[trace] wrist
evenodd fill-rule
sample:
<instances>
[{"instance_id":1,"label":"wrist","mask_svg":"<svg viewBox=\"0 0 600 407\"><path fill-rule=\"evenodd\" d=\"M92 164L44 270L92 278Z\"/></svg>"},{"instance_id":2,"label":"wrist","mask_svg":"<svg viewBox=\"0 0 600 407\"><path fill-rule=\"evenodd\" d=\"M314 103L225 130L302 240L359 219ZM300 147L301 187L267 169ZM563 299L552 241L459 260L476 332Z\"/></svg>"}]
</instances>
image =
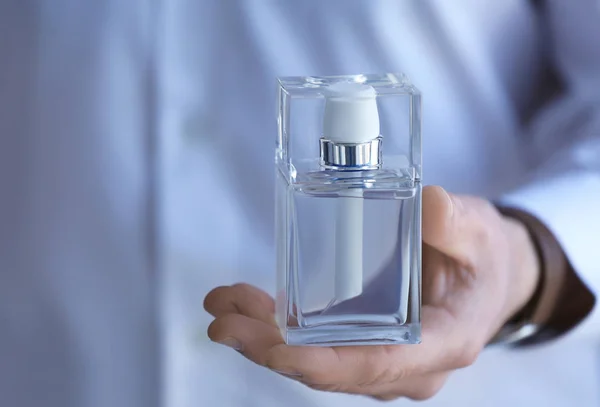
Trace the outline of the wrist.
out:
<instances>
[{"instance_id":1,"label":"wrist","mask_svg":"<svg viewBox=\"0 0 600 407\"><path fill-rule=\"evenodd\" d=\"M496 206L501 214L507 216L506 221L512 263L516 272L511 275L511 286L515 291L507 302L507 322L491 343L517 344L521 346L543 342L557 337L573 328L589 314L594 306L595 298L589 289L582 282L570 265L560 244L545 224L528 212L515 208ZM537 286L531 296L531 270L537 270ZM525 228L529 238L524 241L520 226ZM525 303L518 312L518 305ZM533 243L532 251L528 243ZM538 267L531 267L535 262ZM527 288L521 289L520 284Z\"/></svg>"}]
</instances>

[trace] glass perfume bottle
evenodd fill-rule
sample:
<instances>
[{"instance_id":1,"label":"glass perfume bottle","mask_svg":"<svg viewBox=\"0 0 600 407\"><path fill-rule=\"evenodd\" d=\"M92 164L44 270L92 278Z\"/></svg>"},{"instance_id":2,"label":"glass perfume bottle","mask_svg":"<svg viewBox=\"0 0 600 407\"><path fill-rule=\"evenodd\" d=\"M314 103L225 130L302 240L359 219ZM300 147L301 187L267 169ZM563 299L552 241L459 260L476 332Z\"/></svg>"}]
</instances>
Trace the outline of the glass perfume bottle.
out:
<instances>
[{"instance_id":1,"label":"glass perfume bottle","mask_svg":"<svg viewBox=\"0 0 600 407\"><path fill-rule=\"evenodd\" d=\"M420 342L421 240L421 100L419 92L403 74L384 74L325 77L287 77L278 79L278 133L276 153L276 220L277 272L276 319L286 343L294 345L318 345L329 346L383 344L412 344Z\"/></svg>"}]
</instances>

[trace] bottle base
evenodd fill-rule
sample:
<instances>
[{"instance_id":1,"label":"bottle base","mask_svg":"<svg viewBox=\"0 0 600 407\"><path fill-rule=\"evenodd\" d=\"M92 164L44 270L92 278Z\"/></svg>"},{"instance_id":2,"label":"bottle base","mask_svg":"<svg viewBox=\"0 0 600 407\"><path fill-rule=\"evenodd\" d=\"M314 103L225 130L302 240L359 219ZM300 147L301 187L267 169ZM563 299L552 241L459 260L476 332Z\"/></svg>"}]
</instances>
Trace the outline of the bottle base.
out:
<instances>
[{"instance_id":1,"label":"bottle base","mask_svg":"<svg viewBox=\"0 0 600 407\"><path fill-rule=\"evenodd\" d=\"M294 327L284 328L282 334L287 345L299 346L352 346L377 345L419 344L421 341L421 330L419 324L409 324L398 326L379 326L349 325L339 326L321 326L301 328Z\"/></svg>"}]
</instances>

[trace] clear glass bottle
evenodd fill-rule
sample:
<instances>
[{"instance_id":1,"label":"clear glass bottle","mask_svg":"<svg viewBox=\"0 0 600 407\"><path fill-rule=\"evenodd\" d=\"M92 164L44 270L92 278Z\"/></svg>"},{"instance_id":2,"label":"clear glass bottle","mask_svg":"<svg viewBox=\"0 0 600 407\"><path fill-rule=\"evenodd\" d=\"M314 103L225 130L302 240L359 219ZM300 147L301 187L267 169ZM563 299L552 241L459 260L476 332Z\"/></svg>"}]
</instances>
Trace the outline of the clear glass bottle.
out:
<instances>
[{"instance_id":1,"label":"clear glass bottle","mask_svg":"<svg viewBox=\"0 0 600 407\"><path fill-rule=\"evenodd\" d=\"M276 164L277 321L286 343L294 345L321 345L325 346L420 343L421 237L421 95L403 74L384 74L325 77L285 77L278 80L278 130Z\"/></svg>"}]
</instances>

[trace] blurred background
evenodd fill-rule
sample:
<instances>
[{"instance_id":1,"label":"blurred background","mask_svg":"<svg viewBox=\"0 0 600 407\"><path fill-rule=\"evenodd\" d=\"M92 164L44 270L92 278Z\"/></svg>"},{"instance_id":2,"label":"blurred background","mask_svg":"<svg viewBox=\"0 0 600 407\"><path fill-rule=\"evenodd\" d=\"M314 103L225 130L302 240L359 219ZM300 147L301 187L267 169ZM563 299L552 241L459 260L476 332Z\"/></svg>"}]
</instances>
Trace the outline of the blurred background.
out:
<instances>
[{"instance_id":1,"label":"blurred background","mask_svg":"<svg viewBox=\"0 0 600 407\"><path fill-rule=\"evenodd\" d=\"M202 309L203 298L213 287L245 281L273 294L275 288L273 155L276 135L276 76L405 72L424 94L423 151L424 184L439 184L450 191L495 198L528 196L523 202L559 202L559 223L570 227L568 247L587 247L600 239L591 191L599 187L600 81L600 7L595 0L573 2L512 0L494 3L478 1L277 1L159 0L37 1L1 0L0 5L0 297L0 404L8 406L281 406L372 406L381 403L364 397L317 392L249 362L234 351L210 342L205 331L212 318ZM455 373L440 394L424 405L437 406L553 406L600 406L600 338L584 329L557 342L524 351L488 350L472 367ZM530 185L544 186L546 193L528 193ZM388 405L410 405L408 400L396 400Z\"/></svg>"}]
</instances>

